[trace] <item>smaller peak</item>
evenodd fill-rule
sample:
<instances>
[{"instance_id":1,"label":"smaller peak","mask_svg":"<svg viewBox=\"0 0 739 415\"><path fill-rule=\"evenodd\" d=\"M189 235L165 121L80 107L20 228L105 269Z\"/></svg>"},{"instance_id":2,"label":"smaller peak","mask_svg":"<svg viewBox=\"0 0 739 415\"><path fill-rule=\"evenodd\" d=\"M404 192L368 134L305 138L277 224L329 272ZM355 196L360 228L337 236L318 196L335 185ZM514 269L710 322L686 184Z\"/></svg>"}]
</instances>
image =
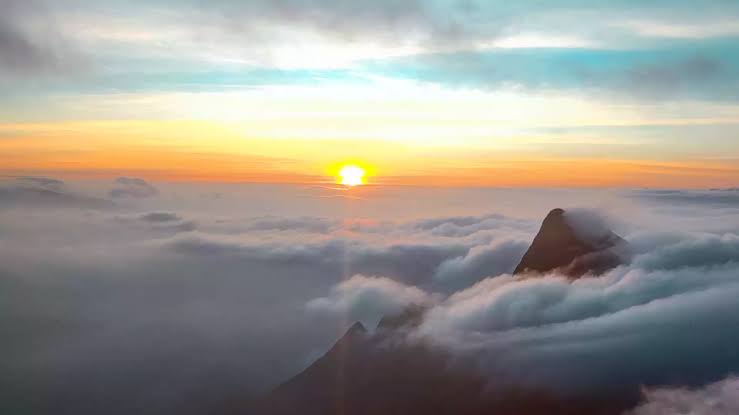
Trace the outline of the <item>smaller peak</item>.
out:
<instances>
[{"instance_id":1,"label":"smaller peak","mask_svg":"<svg viewBox=\"0 0 739 415\"><path fill-rule=\"evenodd\" d=\"M555 208L550 211L544 219L542 223L542 230L546 230L548 234L549 233L571 233L572 230L568 223L566 219L566 210L559 208Z\"/></svg>"},{"instance_id":2,"label":"smaller peak","mask_svg":"<svg viewBox=\"0 0 739 415\"><path fill-rule=\"evenodd\" d=\"M402 312L397 314L384 316L378 323L377 329L385 329L387 330L398 329L402 327L414 327L419 325L423 317L424 312L427 311L425 307L418 305L412 305L403 310Z\"/></svg>"},{"instance_id":3,"label":"smaller peak","mask_svg":"<svg viewBox=\"0 0 739 415\"><path fill-rule=\"evenodd\" d=\"M367 331L366 329L361 322L357 321L348 329L347 334L352 333L366 333Z\"/></svg>"},{"instance_id":4,"label":"smaller peak","mask_svg":"<svg viewBox=\"0 0 739 415\"><path fill-rule=\"evenodd\" d=\"M529 273L537 273L541 274L559 270L559 272L576 279L587 273L600 274L618 265L623 262L621 251L626 251L625 241L610 230L599 216L580 209L565 210L560 208L555 208L548 213L534 239L514 271L514 275Z\"/></svg>"},{"instance_id":5,"label":"smaller peak","mask_svg":"<svg viewBox=\"0 0 739 415\"><path fill-rule=\"evenodd\" d=\"M335 349L339 349L363 341L367 333L366 328L359 322L355 322L334 345L332 349L327 353L327 355L331 354Z\"/></svg>"}]
</instances>

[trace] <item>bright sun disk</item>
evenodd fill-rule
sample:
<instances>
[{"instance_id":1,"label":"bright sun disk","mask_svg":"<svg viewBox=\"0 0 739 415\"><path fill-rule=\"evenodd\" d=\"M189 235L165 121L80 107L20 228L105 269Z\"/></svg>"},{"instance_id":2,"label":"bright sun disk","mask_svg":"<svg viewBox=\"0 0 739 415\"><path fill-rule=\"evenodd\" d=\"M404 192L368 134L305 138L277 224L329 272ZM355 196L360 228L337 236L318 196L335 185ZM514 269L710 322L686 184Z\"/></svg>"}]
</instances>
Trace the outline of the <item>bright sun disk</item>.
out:
<instances>
[{"instance_id":1,"label":"bright sun disk","mask_svg":"<svg viewBox=\"0 0 739 415\"><path fill-rule=\"evenodd\" d=\"M365 183L364 182L365 170L359 166L353 165L346 165L341 168L338 173L340 179L339 183L348 186L357 186Z\"/></svg>"}]
</instances>

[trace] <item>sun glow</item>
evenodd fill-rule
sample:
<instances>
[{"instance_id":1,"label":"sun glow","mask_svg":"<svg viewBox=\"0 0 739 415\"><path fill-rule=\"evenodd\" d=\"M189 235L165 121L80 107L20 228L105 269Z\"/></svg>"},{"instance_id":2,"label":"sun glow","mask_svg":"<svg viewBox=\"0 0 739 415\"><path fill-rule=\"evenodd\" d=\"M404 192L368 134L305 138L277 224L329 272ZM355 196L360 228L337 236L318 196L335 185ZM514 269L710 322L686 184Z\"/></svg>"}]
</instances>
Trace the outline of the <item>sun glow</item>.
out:
<instances>
[{"instance_id":1,"label":"sun glow","mask_svg":"<svg viewBox=\"0 0 739 415\"><path fill-rule=\"evenodd\" d=\"M338 173L339 179L340 184L352 187L364 184L365 170L357 165L346 165L340 168Z\"/></svg>"}]
</instances>

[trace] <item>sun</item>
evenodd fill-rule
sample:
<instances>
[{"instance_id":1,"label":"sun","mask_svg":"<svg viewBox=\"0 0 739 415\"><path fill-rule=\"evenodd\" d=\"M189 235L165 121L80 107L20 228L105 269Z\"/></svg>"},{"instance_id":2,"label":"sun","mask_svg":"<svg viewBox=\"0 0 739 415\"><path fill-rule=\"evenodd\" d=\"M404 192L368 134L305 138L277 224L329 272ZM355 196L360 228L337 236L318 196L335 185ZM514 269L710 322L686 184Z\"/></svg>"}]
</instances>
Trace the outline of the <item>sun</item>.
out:
<instances>
[{"instance_id":1,"label":"sun","mask_svg":"<svg viewBox=\"0 0 739 415\"><path fill-rule=\"evenodd\" d=\"M339 181L340 184L352 187L364 184L365 169L356 165L345 165L338 171Z\"/></svg>"}]
</instances>

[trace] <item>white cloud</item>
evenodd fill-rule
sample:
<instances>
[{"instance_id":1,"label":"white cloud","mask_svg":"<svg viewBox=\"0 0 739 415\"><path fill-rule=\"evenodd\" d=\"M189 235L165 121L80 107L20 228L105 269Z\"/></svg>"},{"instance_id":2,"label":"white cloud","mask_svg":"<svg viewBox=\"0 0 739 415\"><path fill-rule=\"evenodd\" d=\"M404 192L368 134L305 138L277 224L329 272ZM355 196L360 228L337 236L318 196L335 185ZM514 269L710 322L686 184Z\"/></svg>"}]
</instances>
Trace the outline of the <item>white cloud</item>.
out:
<instances>
[{"instance_id":1,"label":"white cloud","mask_svg":"<svg viewBox=\"0 0 739 415\"><path fill-rule=\"evenodd\" d=\"M658 385L681 378L694 385L715 380L739 368L734 345L739 342L738 267L736 214L722 205L690 202L708 197L703 193L684 192L688 200L644 200L610 192L584 190L420 189L392 188L357 205L352 218L346 218L345 203L301 187L157 184L158 194L114 210L2 208L0 216L0 301L9 312L0 317L9 334L0 351L13 357L9 370L0 374L0 384L29 385L15 397L0 389L0 405L36 395L42 386L50 385L52 397L64 397L78 414L90 408L129 414L132 406L165 408L161 412L176 412L183 395L208 406L190 391L208 386L216 400L234 392L240 399L296 374L313 356L321 356L335 340L344 316L370 322L415 303L431 307L420 332L456 355L474 357L488 374L523 384L534 382L546 390L562 388L613 393L613 385ZM546 211L558 205L606 206L627 224L624 234L638 253L634 263L599 278L570 282L555 276L521 281L506 274L476 282L479 277L496 274L513 262L513 252L531 238ZM162 227L193 221L198 226L195 232ZM444 291L439 277L461 284ZM149 393L165 384L170 392L165 396ZM98 183L98 195L109 191L109 182ZM63 188L85 189L83 185L68 181ZM445 299L431 293L457 291ZM208 412L193 405L192 413ZM489 215L492 210L512 216ZM674 210L681 205L690 215Z\"/></svg>"},{"instance_id":2,"label":"white cloud","mask_svg":"<svg viewBox=\"0 0 739 415\"><path fill-rule=\"evenodd\" d=\"M522 257L529 243L518 241L504 241L494 243L490 245L481 245L475 246L468 251L466 255L448 259L439 265L433 277L435 284L447 290L455 291L471 285L485 277L496 276L506 273L511 273Z\"/></svg>"},{"instance_id":3,"label":"white cloud","mask_svg":"<svg viewBox=\"0 0 739 415\"><path fill-rule=\"evenodd\" d=\"M645 402L625 415L733 415L739 413L739 379L732 376L718 382L707 385L701 388L654 388L645 390Z\"/></svg>"},{"instance_id":4,"label":"white cloud","mask_svg":"<svg viewBox=\"0 0 739 415\"><path fill-rule=\"evenodd\" d=\"M396 315L400 313L410 306L427 306L434 302L434 297L414 286L409 286L384 277L369 277L361 275L356 275L338 284L332 288L329 296L315 299L308 302L306 306L309 311L334 313L344 316L350 321L360 321L369 327L373 327L382 317Z\"/></svg>"},{"instance_id":5,"label":"white cloud","mask_svg":"<svg viewBox=\"0 0 739 415\"><path fill-rule=\"evenodd\" d=\"M739 359L724 346L739 341L734 328L739 321L739 306L734 299L739 294L738 259L735 236L711 237L697 236L639 255L633 265L620 267L599 278L587 278L572 282L556 275L522 280L507 276L487 279L450 297L428 312L418 334L456 353L476 359L494 379L502 378L532 386L571 392L592 391L617 385L659 384L675 376L696 381L722 375L739 367Z\"/></svg>"}]
</instances>

